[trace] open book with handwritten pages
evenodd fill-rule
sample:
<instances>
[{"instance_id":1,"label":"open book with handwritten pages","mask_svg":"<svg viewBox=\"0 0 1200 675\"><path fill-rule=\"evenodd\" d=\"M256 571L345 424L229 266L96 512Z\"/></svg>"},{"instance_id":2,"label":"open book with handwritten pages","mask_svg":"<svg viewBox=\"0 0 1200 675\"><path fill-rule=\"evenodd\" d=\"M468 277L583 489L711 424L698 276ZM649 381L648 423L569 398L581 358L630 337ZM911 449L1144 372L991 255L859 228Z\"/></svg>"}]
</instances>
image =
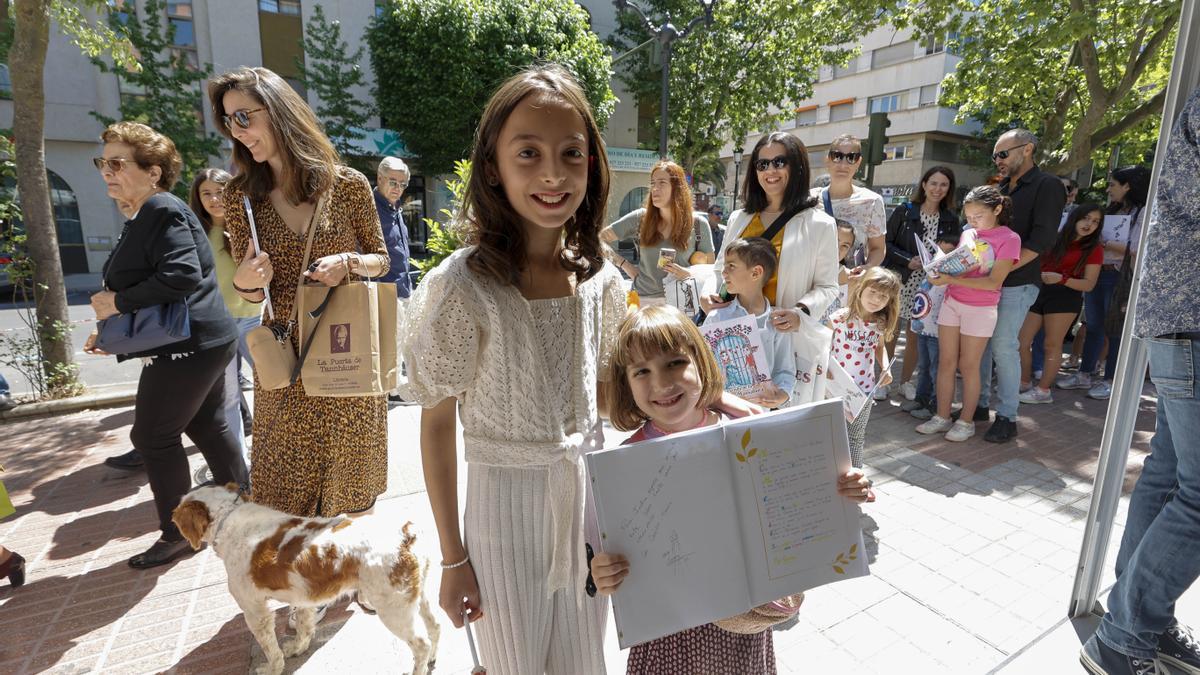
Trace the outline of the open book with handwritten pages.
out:
<instances>
[{"instance_id":1,"label":"open book with handwritten pages","mask_svg":"<svg viewBox=\"0 0 1200 675\"><path fill-rule=\"evenodd\" d=\"M825 584L868 574L857 504L837 494L837 477L851 468L842 401L830 400L786 409L585 455L603 550L627 556L631 570L612 600L620 646L624 648L747 611L753 607Z\"/></svg>"}]
</instances>

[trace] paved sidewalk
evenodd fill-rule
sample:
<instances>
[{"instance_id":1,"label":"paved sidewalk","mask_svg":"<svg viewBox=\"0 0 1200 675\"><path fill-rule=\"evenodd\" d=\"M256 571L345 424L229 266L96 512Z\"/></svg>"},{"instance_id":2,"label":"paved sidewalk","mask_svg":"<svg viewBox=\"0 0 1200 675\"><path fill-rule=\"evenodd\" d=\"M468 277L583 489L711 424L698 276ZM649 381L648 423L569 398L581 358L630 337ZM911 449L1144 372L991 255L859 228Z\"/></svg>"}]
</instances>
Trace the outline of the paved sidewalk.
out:
<instances>
[{"instance_id":1,"label":"paved sidewalk","mask_svg":"<svg viewBox=\"0 0 1200 675\"><path fill-rule=\"evenodd\" d=\"M1079 636L1065 615L1094 475L1105 405L1074 392L1058 392L1055 406L1023 406L1020 438L1014 443L993 446L978 438L958 445L914 433L916 422L891 401L876 407L868 432L867 461L880 501L865 508L864 525L876 544L868 546L872 575L811 591L795 628L774 634L780 672L931 673L1076 672ZM0 542L29 558L29 579L21 590L0 586L0 673L245 673L259 654L226 587L223 565L209 550L157 571L136 572L124 560L155 539L155 517L144 475L104 468L102 458L125 451L133 411L122 408L0 425L0 464L19 513L0 523ZM393 672L409 668L410 654L371 617L343 604L331 610L320 628L321 644L287 666L301 672ZM381 517L415 521L424 531L418 545L436 553L436 536L421 483L417 439L418 409L405 407L390 411L391 493L378 506ZM436 673L469 673L470 661L462 631L445 628ZM1131 488L1153 427L1153 398L1143 399L1126 486ZM623 672L624 658L610 632L606 652L610 672ZM1186 595L1179 612L1184 621L1200 619L1200 602ZM1126 508L1122 505L1110 557L1114 556Z\"/></svg>"}]
</instances>

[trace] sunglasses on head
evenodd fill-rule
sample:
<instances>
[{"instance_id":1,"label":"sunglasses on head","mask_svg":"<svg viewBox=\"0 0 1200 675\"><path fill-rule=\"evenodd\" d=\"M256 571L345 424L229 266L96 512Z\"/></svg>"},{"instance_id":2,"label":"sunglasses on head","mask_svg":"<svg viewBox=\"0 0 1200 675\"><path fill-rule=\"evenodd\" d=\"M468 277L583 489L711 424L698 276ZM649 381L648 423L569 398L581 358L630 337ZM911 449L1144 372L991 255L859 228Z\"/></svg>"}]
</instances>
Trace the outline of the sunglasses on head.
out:
<instances>
[{"instance_id":1,"label":"sunglasses on head","mask_svg":"<svg viewBox=\"0 0 1200 675\"><path fill-rule=\"evenodd\" d=\"M113 173L119 173L123 170L125 163L133 162L133 160L122 158L116 158L108 159L101 157L93 158L93 163L98 170L103 171L107 168Z\"/></svg>"},{"instance_id":2,"label":"sunglasses on head","mask_svg":"<svg viewBox=\"0 0 1200 675\"><path fill-rule=\"evenodd\" d=\"M830 150L828 156L833 162L838 163L840 162L851 163L857 162L862 157L862 153L857 151L851 152L843 152L835 150Z\"/></svg>"},{"instance_id":3,"label":"sunglasses on head","mask_svg":"<svg viewBox=\"0 0 1200 675\"><path fill-rule=\"evenodd\" d=\"M754 165L757 171L762 172L772 168L775 169L782 169L788 166L788 161L786 157L781 155L770 159L759 159L755 161Z\"/></svg>"},{"instance_id":4,"label":"sunglasses on head","mask_svg":"<svg viewBox=\"0 0 1200 675\"><path fill-rule=\"evenodd\" d=\"M244 110L238 110L229 115L222 115L221 119L227 129L232 130L234 124L243 129L248 129L250 125L250 115L267 110L266 108L261 107L256 109Z\"/></svg>"},{"instance_id":5,"label":"sunglasses on head","mask_svg":"<svg viewBox=\"0 0 1200 675\"><path fill-rule=\"evenodd\" d=\"M1024 143L1008 149L995 152L992 155L993 160L997 160L1006 159L1009 157L1010 153L1029 144L1030 143Z\"/></svg>"}]
</instances>

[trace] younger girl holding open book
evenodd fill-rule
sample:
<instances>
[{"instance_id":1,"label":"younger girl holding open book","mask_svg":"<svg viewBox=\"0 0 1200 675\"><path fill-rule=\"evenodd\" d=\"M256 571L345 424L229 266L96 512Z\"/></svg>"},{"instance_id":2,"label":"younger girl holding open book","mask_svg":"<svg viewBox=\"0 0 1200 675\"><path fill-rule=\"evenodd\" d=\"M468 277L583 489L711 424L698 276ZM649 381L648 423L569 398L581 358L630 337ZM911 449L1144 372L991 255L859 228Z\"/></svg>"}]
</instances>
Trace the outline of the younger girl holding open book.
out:
<instances>
[{"instance_id":1,"label":"younger girl holding open book","mask_svg":"<svg viewBox=\"0 0 1200 675\"><path fill-rule=\"evenodd\" d=\"M682 313L669 305L643 308L625 319L618 333L605 385L611 421L618 430L637 430L625 443L635 443L720 423L721 413L715 409L722 397L723 383L718 364L696 326ZM749 675L764 675L777 673L770 624L787 619L798 607L799 595L764 605L744 615L684 630L631 648L626 671L631 674L672 673L739 673ZM595 591L603 595L613 594L632 570L627 558L619 553L601 552L592 559L590 565ZM857 501L864 501L870 484L860 470L854 469L839 478L838 493Z\"/></svg>"}]
</instances>

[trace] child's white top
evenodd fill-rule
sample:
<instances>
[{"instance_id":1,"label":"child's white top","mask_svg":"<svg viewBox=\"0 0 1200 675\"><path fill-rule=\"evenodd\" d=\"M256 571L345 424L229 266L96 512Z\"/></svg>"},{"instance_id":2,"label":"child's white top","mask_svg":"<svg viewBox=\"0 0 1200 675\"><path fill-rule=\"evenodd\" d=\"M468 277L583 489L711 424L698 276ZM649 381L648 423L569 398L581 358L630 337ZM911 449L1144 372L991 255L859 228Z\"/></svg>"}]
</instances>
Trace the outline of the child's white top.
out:
<instances>
[{"instance_id":1,"label":"child's white top","mask_svg":"<svg viewBox=\"0 0 1200 675\"><path fill-rule=\"evenodd\" d=\"M408 378L401 386L402 395L428 408L449 397L458 398L467 462L502 467L546 467L549 472L549 511L552 515L555 541L548 586L550 591L572 584L584 585L587 573L581 526L585 496L582 454L604 447L597 409L596 388L598 379L606 379L607 362L627 306L619 272L607 261L597 275L577 286L574 298L528 302L516 287L475 273L466 265L469 248L458 250L425 276L409 301L401 348ZM569 385L558 381L564 373L545 352L548 314L574 325ZM569 405L563 406L563 392L571 392ZM567 418L555 411L571 410Z\"/></svg>"},{"instance_id":2,"label":"child's white top","mask_svg":"<svg viewBox=\"0 0 1200 675\"><path fill-rule=\"evenodd\" d=\"M791 336L776 329L769 319L772 308L769 301L764 300L767 304L763 313L754 316L762 336L765 360L769 364L772 382L791 397L795 386L796 379L795 374L796 368ZM736 296L727 306L715 310L706 321L718 322L751 315L740 303Z\"/></svg>"},{"instance_id":3,"label":"child's white top","mask_svg":"<svg viewBox=\"0 0 1200 675\"><path fill-rule=\"evenodd\" d=\"M863 392L869 392L874 388L876 377L875 372L877 348L882 338L882 334L877 325L849 315L849 308L845 308L835 313L831 319L833 331L831 356L854 380Z\"/></svg>"}]
</instances>

